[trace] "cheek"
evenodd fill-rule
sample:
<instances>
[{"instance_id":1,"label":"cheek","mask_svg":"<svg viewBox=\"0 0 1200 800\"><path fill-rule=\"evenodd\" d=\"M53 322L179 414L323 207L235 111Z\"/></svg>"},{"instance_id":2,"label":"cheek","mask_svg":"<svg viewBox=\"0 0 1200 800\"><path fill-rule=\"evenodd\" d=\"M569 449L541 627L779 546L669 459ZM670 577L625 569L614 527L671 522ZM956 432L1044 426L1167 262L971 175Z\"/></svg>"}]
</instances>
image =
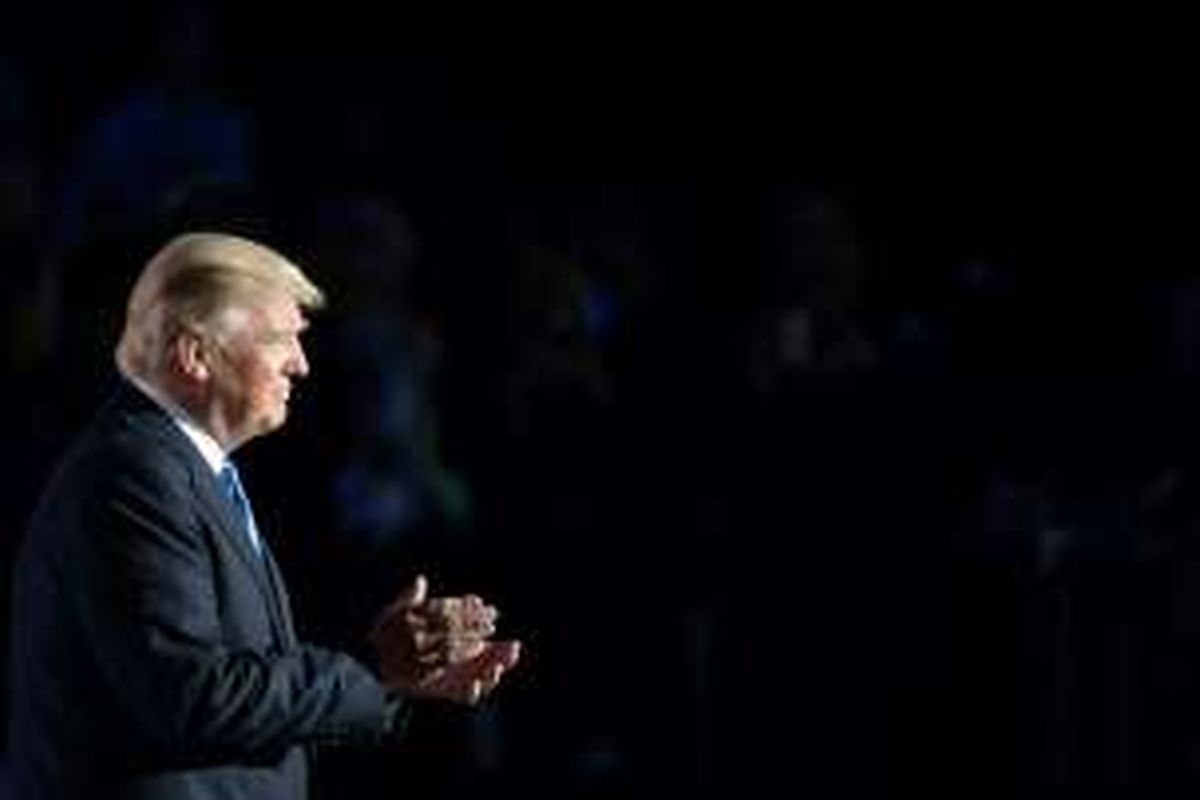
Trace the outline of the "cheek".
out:
<instances>
[{"instance_id":1,"label":"cheek","mask_svg":"<svg viewBox=\"0 0 1200 800\"><path fill-rule=\"evenodd\" d=\"M283 383L278 374L266 369L261 369L256 371L249 385L249 400L256 407L264 410L272 408L277 405L285 390Z\"/></svg>"},{"instance_id":2,"label":"cheek","mask_svg":"<svg viewBox=\"0 0 1200 800\"><path fill-rule=\"evenodd\" d=\"M277 376L269 376L262 381L258 387L258 394L260 398L267 402L277 402L286 394L286 386Z\"/></svg>"}]
</instances>

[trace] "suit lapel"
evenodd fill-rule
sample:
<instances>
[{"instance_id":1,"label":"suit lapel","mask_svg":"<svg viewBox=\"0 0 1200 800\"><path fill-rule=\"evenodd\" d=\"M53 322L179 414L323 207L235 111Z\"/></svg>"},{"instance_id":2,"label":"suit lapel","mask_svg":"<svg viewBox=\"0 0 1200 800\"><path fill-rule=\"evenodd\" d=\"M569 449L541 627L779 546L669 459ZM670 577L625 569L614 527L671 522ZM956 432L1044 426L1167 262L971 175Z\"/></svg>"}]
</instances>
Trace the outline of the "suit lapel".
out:
<instances>
[{"instance_id":1,"label":"suit lapel","mask_svg":"<svg viewBox=\"0 0 1200 800\"><path fill-rule=\"evenodd\" d=\"M199 474L193 468L193 479L201 506L210 523L222 534L252 575L267 604L275 631L281 641L290 643L294 638L286 605L282 603L274 585L281 585L280 581L267 572L274 568L265 541L262 556L255 551L228 501L221 495L216 479L206 465L200 465L205 469Z\"/></svg>"},{"instance_id":2,"label":"suit lapel","mask_svg":"<svg viewBox=\"0 0 1200 800\"><path fill-rule=\"evenodd\" d=\"M283 628L285 645L293 646L298 643L290 608L290 601L281 573L270 548L264 539L263 546L263 558L274 592L274 598Z\"/></svg>"},{"instance_id":3,"label":"suit lapel","mask_svg":"<svg viewBox=\"0 0 1200 800\"><path fill-rule=\"evenodd\" d=\"M201 455L164 410L134 387L122 380L115 399L116 407L147 435L179 452L188 463L192 487L199 508L208 524L220 534L249 571L266 604L277 639L288 645L295 643L295 635L282 580L265 544L262 557L256 552L229 502L222 494L216 477Z\"/></svg>"}]
</instances>

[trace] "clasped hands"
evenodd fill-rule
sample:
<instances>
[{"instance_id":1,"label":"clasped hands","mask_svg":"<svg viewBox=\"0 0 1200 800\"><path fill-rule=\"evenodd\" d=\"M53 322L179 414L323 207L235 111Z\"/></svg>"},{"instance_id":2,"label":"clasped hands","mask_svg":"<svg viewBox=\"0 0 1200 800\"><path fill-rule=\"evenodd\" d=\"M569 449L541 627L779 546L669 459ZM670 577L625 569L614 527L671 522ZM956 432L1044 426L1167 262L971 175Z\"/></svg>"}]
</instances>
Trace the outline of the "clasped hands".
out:
<instances>
[{"instance_id":1,"label":"clasped hands","mask_svg":"<svg viewBox=\"0 0 1200 800\"><path fill-rule=\"evenodd\" d=\"M411 586L379 615L367 638L375 651L381 681L386 688L409 696L474 704L496 688L507 671L516 665L520 654L520 642L491 640L499 612L476 595L428 598L428 581L419 575Z\"/></svg>"}]
</instances>

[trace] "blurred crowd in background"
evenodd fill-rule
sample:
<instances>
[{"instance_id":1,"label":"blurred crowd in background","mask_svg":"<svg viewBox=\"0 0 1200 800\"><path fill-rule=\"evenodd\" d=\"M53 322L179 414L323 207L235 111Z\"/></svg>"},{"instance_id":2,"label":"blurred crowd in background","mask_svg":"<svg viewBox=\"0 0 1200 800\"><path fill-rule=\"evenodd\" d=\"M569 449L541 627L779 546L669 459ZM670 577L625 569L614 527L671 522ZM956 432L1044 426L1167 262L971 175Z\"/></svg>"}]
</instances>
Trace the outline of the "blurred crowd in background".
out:
<instances>
[{"instance_id":1,"label":"blurred crowd in background","mask_svg":"<svg viewBox=\"0 0 1200 800\"><path fill-rule=\"evenodd\" d=\"M958 34L939 40L908 16L894 39L846 13L812 12L797 22L746 10L730 21L673 3L602 13L528 2L466 22L433 8L272 12L178 1L148 6L28 9L0 35L0 405L3 424L0 585L6 619L11 559L36 496L64 445L115 383L111 359L129 286L149 255L179 230L245 233L296 259L332 298L307 339L313 368L285 432L246 449L246 479L310 639L357 649L373 612L418 571L444 591L478 590L502 609L501 627L526 641L528 658L507 688L479 710L427 709L401 749L323 754L317 779L326 797L394 797L398 787L448 798L485 785L556 797L636 797L664 791L755 797L780 784L827 798L927 787L987 797L1148 796L1159 787L1196 785L1200 742L1200 575L1196 539L1200 270L1195 262L1194 135L1164 29L1132 30L1052 7L1035 18L960 12Z\"/></svg>"}]
</instances>

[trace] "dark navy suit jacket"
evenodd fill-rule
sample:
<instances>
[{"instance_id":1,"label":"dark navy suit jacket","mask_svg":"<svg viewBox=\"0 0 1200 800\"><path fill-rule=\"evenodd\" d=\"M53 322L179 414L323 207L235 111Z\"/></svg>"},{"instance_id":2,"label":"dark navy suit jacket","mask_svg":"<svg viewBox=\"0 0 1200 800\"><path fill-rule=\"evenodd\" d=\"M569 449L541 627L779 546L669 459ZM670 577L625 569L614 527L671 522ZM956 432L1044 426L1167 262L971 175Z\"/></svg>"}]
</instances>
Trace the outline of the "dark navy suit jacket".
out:
<instances>
[{"instance_id":1,"label":"dark navy suit jacket","mask_svg":"<svg viewBox=\"0 0 1200 800\"><path fill-rule=\"evenodd\" d=\"M169 416L136 388L124 383L67 455L43 495L21 547L14 584L10 685L10 767L15 796L24 800L91 798L298 800L307 794L307 749L321 741L376 741L386 734L397 708L370 671L351 657L296 641L283 581L271 556L255 553L208 464Z\"/></svg>"}]
</instances>

